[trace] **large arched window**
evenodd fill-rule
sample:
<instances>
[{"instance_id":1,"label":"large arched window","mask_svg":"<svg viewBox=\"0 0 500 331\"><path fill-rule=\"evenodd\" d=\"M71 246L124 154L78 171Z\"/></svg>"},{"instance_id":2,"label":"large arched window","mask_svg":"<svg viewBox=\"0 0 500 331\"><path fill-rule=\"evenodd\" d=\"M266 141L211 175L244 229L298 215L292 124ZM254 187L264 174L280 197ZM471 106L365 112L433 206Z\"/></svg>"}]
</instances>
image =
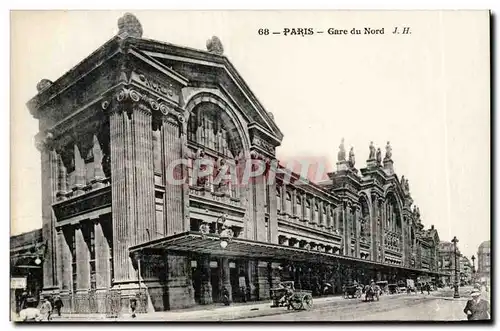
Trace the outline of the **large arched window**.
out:
<instances>
[{"instance_id":1,"label":"large arched window","mask_svg":"<svg viewBox=\"0 0 500 331\"><path fill-rule=\"evenodd\" d=\"M206 160L212 166L209 166L210 175L194 183L193 176L199 169L193 169L194 165L198 165L202 163L188 161L188 175L190 179L190 185L197 186L201 186L213 192L223 193L234 197L238 197L237 186L231 184L237 181L236 168L236 158L242 151L242 140L234 123L228 114L216 104L204 102L196 106L191 112L188 123L188 145L193 155L192 160L197 158Z\"/></svg>"},{"instance_id":2,"label":"large arched window","mask_svg":"<svg viewBox=\"0 0 500 331\"><path fill-rule=\"evenodd\" d=\"M306 198L305 205L305 212L304 219L310 220L311 218L311 204L308 198Z\"/></svg>"},{"instance_id":3,"label":"large arched window","mask_svg":"<svg viewBox=\"0 0 500 331\"><path fill-rule=\"evenodd\" d=\"M319 221L319 206L318 202L315 202L314 211L314 222L318 223Z\"/></svg>"}]
</instances>

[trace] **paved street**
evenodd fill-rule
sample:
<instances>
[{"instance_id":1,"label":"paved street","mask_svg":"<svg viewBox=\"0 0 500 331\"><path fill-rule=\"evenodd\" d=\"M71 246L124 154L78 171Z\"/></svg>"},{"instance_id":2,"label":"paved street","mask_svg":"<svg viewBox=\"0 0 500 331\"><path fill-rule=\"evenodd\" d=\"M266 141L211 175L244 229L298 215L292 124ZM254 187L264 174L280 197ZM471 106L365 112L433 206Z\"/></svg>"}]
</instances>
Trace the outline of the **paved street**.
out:
<instances>
[{"instance_id":1,"label":"paved street","mask_svg":"<svg viewBox=\"0 0 500 331\"><path fill-rule=\"evenodd\" d=\"M345 299L338 297L315 298L312 310L296 312L288 311L284 308L271 308L269 302L242 304L234 304L228 307L219 305L199 306L188 309L173 311L157 312L146 314L139 314L134 320L127 315L121 316L117 319L108 319L103 316L75 315L67 315L60 319L56 317L54 321L75 320L130 321L260 321L370 321L395 320L403 321L420 320L453 321L464 320L465 316L462 311L469 296L470 288L460 288L461 299L453 299L453 290L448 288L426 294L402 294L381 296L380 301L366 303L359 299Z\"/></svg>"},{"instance_id":2,"label":"paved street","mask_svg":"<svg viewBox=\"0 0 500 331\"><path fill-rule=\"evenodd\" d=\"M460 288L461 298L457 299L453 299L453 289L447 289L431 292L431 294L419 294L387 296L382 296L380 301L367 303L356 300L346 300L345 303L337 305L317 305L311 310L278 315L264 316L242 319L246 321L299 321L303 322L310 321L416 321L432 320L437 321L455 321L466 320L463 309L468 298L469 288Z\"/></svg>"},{"instance_id":3,"label":"paved street","mask_svg":"<svg viewBox=\"0 0 500 331\"><path fill-rule=\"evenodd\" d=\"M309 311L295 312L288 314L265 316L243 319L246 321L369 321L392 320L406 321L415 320L438 320L442 321L455 320L463 320L465 316L462 311L465 301L456 301L437 298L431 295L389 296L383 297L377 302L361 302L356 300L340 305L316 307Z\"/></svg>"}]
</instances>

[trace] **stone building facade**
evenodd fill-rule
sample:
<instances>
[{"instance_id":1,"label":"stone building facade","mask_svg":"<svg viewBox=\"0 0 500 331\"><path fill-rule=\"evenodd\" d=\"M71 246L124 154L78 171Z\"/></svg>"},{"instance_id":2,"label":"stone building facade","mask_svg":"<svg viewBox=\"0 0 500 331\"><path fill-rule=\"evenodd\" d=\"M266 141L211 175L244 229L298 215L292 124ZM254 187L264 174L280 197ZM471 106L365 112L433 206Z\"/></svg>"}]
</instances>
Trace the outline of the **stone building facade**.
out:
<instances>
[{"instance_id":1,"label":"stone building facade","mask_svg":"<svg viewBox=\"0 0 500 331\"><path fill-rule=\"evenodd\" d=\"M56 81L42 80L38 85L38 94L28 102L29 111L39 122L40 131L36 139L42 162L42 234L47 246L43 267L43 290L59 293L67 310L78 312L105 312L114 297L126 308L131 297L140 295L141 311L173 309L220 301L225 290L233 301L269 299L269 290L281 280L295 280L297 288L308 288L317 296L326 281L334 284L333 292L339 292L342 285L355 280L366 283L372 279L394 281L426 275L437 275L437 249L439 238L435 229L424 230L419 209L413 204L408 181L394 173L391 145L387 143L384 156L370 144L367 165L357 170L353 152L347 157L343 142L340 146L336 171L329 174L329 181L313 183L276 165L276 149L284 138L271 114L265 110L223 53L222 43L215 36L207 42L207 52L142 38L142 27L133 15L127 14L119 20L119 33ZM249 181L240 181L247 169L254 174ZM258 164L264 165L264 172L257 171ZM214 180L222 173L223 180Z\"/></svg>"},{"instance_id":2,"label":"stone building facade","mask_svg":"<svg viewBox=\"0 0 500 331\"><path fill-rule=\"evenodd\" d=\"M489 284L491 279L491 246L490 248L491 242L489 241L485 241L479 245L477 255L477 278L480 282Z\"/></svg>"}]
</instances>

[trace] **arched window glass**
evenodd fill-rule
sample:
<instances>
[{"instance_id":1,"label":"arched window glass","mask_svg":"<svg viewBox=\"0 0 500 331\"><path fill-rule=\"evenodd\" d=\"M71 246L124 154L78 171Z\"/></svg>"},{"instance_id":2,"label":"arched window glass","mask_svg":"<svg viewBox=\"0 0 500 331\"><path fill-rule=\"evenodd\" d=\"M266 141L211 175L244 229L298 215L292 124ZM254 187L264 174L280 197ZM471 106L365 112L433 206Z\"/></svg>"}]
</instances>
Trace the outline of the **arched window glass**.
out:
<instances>
[{"instance_id":1,"label":"arched window glass","mask_svg":"<svg viewBox=\"0 0 500 331\"><path fill-rule=\"evenodd\" d=\"M300 218L302 218L302 199L300 195L298 194L297 193L296 200L297 207L296 210L296 216Z\"/></svg>"},{"instance_id":2,"label":"arched window glass","mask_svg":"<svg viewBox=\"0 0 500 331\"><path fill-rule=\"evenodd\" d=\"M292 213L292 211L291 196L290 192L287 192L286 195L286 207L285 212L289 215L293 214Z\"/></svg>"},{"instance_id":3,"label":"arched window glass","mask_svg":"<svg viewBox=\"0 0 500 331\"><path fill-rule=\"evenodd\" d=\"M319 207L318 203L315 203L314 212L314 220L315 222L319 222Z\"/></svg>"},{"instance_id":4,"label":"arched window glass","mask_svg":"<svg viewBox=\"0 0 500 331\"><path fill-rule=\"evenodd\" d=\"M306 198L306 205L304 218L310 220L311 218L311 207L309 199Z\"/></svg>"}]
</instances>

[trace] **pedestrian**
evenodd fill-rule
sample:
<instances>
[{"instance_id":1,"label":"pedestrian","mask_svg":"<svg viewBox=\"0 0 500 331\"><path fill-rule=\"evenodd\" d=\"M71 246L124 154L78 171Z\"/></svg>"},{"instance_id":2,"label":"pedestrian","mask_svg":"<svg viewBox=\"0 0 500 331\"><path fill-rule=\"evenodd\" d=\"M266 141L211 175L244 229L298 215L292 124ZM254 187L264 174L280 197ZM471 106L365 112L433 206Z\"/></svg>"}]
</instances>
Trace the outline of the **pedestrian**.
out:
<instances>
[{"instance_id":1,"label":"pedestrian","mask_svg":"<svg viewBox=\"0 0 500 331\"><path fill-rule=\"evenodd\" d=\"M62 301L59 295L55 297L54 303L54 307L59 317L61 316L61 308L64 306Z\"/></svg>"},{"instance_id":2,"label":"pedestrian","mask_svg":"<svg viewBox=\"0 0 500 331\"><path fill-rule=\"evenodd\" d=\"M130 301L130 306L132 314L131 317L134 318L136 317L135 310L136 312L137 304L137 299L135 298L131 298Z\"/></svg>"},{"instance_id":3,"label":"pedestrian","mask_svg":"<svg viewBox=\"0 0 500 331\"><path fill-rule=\"evenodd\" d=\"M230 304L229 292L226 287L223 287L222 293L223 301L224 305L229 306Z\"/></svg>"},{"instance_id":4,"label":"pedestrian","mask_svg":"<svg viewBox=\"0 0 500 331\"><path fill-rule=\"evenodd\" d=\"M44 301L41 306L40 310L41 316L41 320L45 320L50 321L51 319L52 310L52 306L50 302L48 297L45 297Z\"/></svg>"},{"instance_id":5,"label":"pedestrian","mask_svg":"<svg viewBox=\"0 0 500 331\"><path fill-rule=\"evenodd\" d=\"M426 289L429 296L430 294L430 290L431 288L430 283L427 283L426 285Z\"/></svg>"},{"instance_id":6,"label":"pedestrian","mask_svg":"<svg viewBox=\"0 0 500 331\"><path fill-rule=\"evenodd\" d=\"M463 312L467 315L467 320L485 320L490 319L490 306L488 301L481 299L481 295L480 291L476 290L472 290L471 295L472 299L468 300Z\"/></svg>"}]
</instances>

